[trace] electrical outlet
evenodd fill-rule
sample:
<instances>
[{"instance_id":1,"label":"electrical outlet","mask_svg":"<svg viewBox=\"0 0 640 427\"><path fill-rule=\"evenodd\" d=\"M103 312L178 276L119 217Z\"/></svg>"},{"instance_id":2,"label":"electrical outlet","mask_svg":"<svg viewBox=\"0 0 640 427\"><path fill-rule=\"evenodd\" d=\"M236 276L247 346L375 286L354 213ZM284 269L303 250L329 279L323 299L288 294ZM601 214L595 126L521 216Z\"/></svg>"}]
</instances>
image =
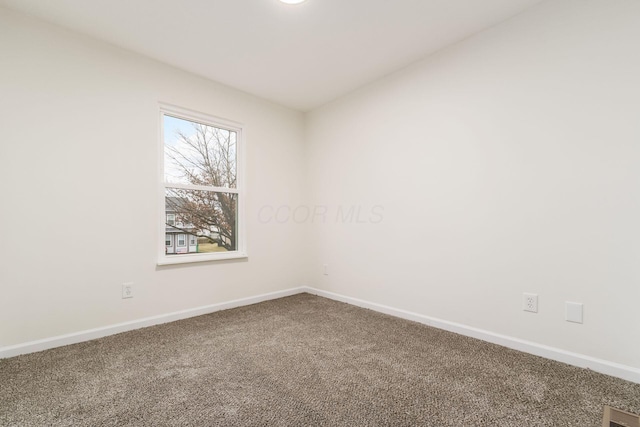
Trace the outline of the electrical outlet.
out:
<instances>
[{"instance_id":1,"label":"electrical outlet","mask_svg":"<svg viewBox=\"0 0 640 427\"><path fill-rule=\"evenodd\" d=\"M537 313L538 311L538 294L524 293L523 296L523 310L529 312Z\"/></svg>"},{"instance_id":2,"label":"electrical outlet","mask_svg":"<svg viewBox=\"0 0 640 427\"><path fill-rule=\"evenodd\" d=\"M122 286L122 299L131 298L133 298L133 282L129 282L127 283L123 283Z\"/></svg>"},{"instance_id":3,"label":"electrical outlet","mask_svg":"<svg viewBox=\"0 0 640 427\"><path fill-rule=\"evenodd\" d=\"M329 265L325 264L323 266L323 273L324 275L328 275L329 274L328 271L328 266Z\"/></svg>"}]
</instances>

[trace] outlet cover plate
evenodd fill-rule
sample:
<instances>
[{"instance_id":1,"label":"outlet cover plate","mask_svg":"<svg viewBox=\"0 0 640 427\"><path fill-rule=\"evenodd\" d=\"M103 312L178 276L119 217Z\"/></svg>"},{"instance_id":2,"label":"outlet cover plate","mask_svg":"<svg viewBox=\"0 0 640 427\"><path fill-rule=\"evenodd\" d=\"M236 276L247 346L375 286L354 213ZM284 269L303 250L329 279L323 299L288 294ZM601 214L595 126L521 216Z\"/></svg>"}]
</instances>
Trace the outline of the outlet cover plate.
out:
<instances>
[{"instance_id":1,"label":"outlet cover plate","mask_svg":"<svg viewBox=\"0 0 640 427\"><path fill-rule=\"evenodd\" d=\"M537 294L529 293L524 293L523 296L523 310L528 312L537 313L538 311L538 296Z\"/></svg>"},{"instance_id":2,"label":"outlet cover plate","mask_svg":"<svg viewBox=\"0 0 640 427\"><path fill-rule=\"evenodd\" d=\"M127 282L129 283L123 283L122 286L122 299L133 298L133 285L135 285L131 282Z\"/></svg>"}]
</instances>

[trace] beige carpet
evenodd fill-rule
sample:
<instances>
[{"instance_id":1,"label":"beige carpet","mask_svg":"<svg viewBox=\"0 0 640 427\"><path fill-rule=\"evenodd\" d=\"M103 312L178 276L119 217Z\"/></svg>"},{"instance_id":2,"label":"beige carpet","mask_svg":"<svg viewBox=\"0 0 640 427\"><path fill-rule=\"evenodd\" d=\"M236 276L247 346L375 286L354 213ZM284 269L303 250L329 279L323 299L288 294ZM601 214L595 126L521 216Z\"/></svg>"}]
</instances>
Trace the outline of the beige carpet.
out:
<instances>
[{"instance_id":1,"label":"beige carpet","mask_svg":"<svg viewBox=\"0 0 640 427\"><path fill-rule=\"evenodd\" d=\"M102 426L106 425L245 426L600 426L603 406L607 404L640 414L640 385L499 347L491 344L307 294L282 299L116 335L97 340L0 361L0 426Z\"/></svg>"}]
</instances>

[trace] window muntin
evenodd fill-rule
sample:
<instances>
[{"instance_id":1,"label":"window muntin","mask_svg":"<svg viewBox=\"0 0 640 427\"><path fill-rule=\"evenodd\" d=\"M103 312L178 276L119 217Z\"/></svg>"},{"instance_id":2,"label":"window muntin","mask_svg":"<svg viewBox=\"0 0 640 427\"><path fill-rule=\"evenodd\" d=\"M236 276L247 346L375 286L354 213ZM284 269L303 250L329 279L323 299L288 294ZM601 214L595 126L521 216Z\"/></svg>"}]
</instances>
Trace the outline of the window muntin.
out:
<instances>
[{"instance_id":1,"label":"window muntin","mask_svg":"<svg viewBox=\"0 0 640 427\"><path fill-rule=\"evenodd\" d=\"M194 113L174 107L162 107L161 112L161 129L163 149L162 163L163 219L162 230L168 243L170 234L179 233L185 237L184 243L178 236L176 242L178 247L188 246L188 251L163 251L158 262L162 264L245 257L240 213L243 201L241 175L241 128L198 113Z\"/></svg>"}]
</instances>

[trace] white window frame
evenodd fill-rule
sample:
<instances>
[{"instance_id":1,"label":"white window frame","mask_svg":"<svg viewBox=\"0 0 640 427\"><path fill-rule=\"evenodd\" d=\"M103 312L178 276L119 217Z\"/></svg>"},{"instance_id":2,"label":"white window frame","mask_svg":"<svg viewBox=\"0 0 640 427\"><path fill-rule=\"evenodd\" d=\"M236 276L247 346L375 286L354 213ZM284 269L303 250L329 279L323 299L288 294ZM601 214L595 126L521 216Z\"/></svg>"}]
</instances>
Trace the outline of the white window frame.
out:
<instances>
[{"instance_id":1,"label":"white window frame","mask_svg":"<svg viewBox=\"0 0 640 427\"><path fill-rule=\"evenodd\" d=\"M173 226L176 224L176 215L174 214L166 214L166 224ZM170 218L171 216L171 220Z\"/></svg>"},{"instance_id":2,"label":"white window frame","mask_svg":"<svg viewBox=\"0 0 640 427\"><path fill-rule=\"evenodd\" d=\"M201 253L192 253L176 255L167 255L164 245L157 244L157 265L165 265L217 261L247 258L245 227L245 207L244 174L245 144L243 132L244 126L240 123L220 118L203 113L164 103L160 103L159 114L159 143L158 156L159 162L158 172L159 192L158 217L159 221L158 228L159 241L165 242L166 226L165 196L167 188L177 188L212 191L237 194L237 246L236 251ZM185 120L192 121L235 132L236 136L236 188L205 187L193 185L166 183L164 177L164 152L165 148L164 133L164 115L166 115Z\"/></svg>"}]
</instances>

